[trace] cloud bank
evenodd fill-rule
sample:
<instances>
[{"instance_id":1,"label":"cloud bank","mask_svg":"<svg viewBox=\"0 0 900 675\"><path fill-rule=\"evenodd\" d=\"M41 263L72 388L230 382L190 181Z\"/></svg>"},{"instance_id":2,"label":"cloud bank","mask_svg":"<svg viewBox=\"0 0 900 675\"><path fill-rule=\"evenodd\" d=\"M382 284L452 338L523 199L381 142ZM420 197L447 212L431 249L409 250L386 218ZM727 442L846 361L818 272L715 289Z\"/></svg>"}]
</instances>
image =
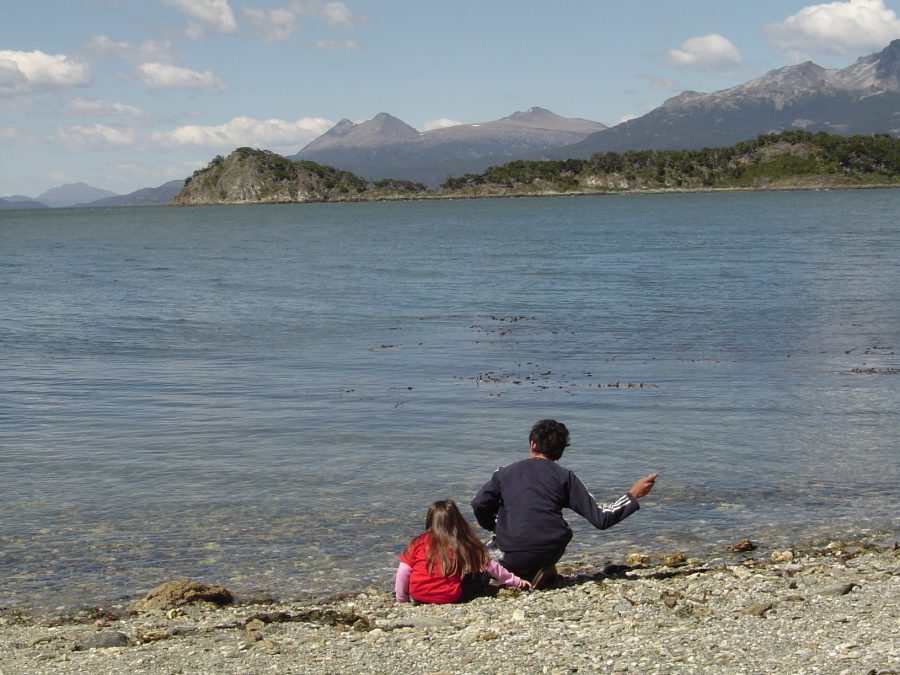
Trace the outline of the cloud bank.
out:
<instances>
[{"instance_id":1,"label":"cloud bank","mask_svg":"<svg viewBox=\"0 0 900 675\"><path fill-rule=\"evenodd\" d=\"M241 10L254 27L255 32L264 42L277 42L287 40L297 29L296 13L288 8L260 9L245 7Z\"/></svg>"},{"instance_id":2,"label":"cloud bank","mask_svg":"<svg viewBox=\"0 0 900 675\"><path fill-rule=\"evenodd\" d=\"M153 133L153 142L170 146L233 150L236 147L247 146L271 149L276 148L297 150L332 127L335 122L321 118L303 118L293 122L284 121L279 119L257 120L249 117L237 117L223 124L210 126L186 125L167 131Z\"/></svg>"},{"instance_id":3,"label":"cloud bank","mask_svg":"<svg viewBox=\"0 0 900 675\"><path fill-rule=\"evenodd\" d=\"M351 10L342 2L337 1L331 2L323 2L316 0L295 2L291 6L292 10L300 14L310 15L323 20L333 27L349 27L353 22L354 16Z\"/></svg>"},{"instance_id":4,"label":"cloud bank","mask_svg":"<svg viewBox=\"0 0 900 675\"><path fill-rule=\"evenodd\" d=\"M228 86L209 70L199 71L163 63L154 62L139 65L136 69L137 78L146 86L153 89L164 88L184 88L205 90L215 92L223 92Z\"/></svg>"},{"instance_id":5,"label":"cloud bank","mask_svg":"<svg viewBox=\"0 0 900 675\"><path fill-rule=\"evenodd\" d=\"M205 151L229 152L237 147L246 146L294 152L334 126L334 121L322 118L303 118L292 122L276 119L259 120L248 117L237 117L220 125L184 125L173 129L148 132L102 124L68 126L60 129L47 140L74 152L101 151L117 147L129 147L137 149L201 149ZM8 141L19 140L13 130L8 130Z\"/></svg>"},{"instance_id":6,"label":"cloud bank","mask_svg":"<svg viewBox=\"0 0 900 675\"><path fill-rule=\"evenodd\" d=\"M123 129L97 123L92 125L76 125L61 129L49 140L73 152L78 152L102 150L117 147L132 146L136 142L137 136L135 130Z\"/></svg>"},{"instance_id":7,"label":"cloud bank","mask_svg":"<svg viewBox=\"0 0 900 675\"><path fill-rule=\"evenodd\" d=\"M14 95L41 92L70 87L82 87L91 84L92 78L91 68L88 64L66 55L59 54L55 55L36 50L31 52L0 50L0 95Z\"/></svg>"},{"instance_id":8,"label":"cloud bank","mask_svg":"<svg viewBox=\"0 0 900 675\"><path fill-rule=\"evenodd\" d=\"M105 35L97 35L90 38L84 45L84 50L93 55L99 56L114 55L131 62L140 63L153 62L170 63L177 60L171 41L159 42L148 41L137 46L124 42L117 42Z\"/></svg>"},{"instance_id":9,"label":"cloud bank","mask_svg":"<svg viewBox=\"0 0 900 675\"><path fill-rule=\"evenodd\" d=\"M0 127L0 142L12 144L30 143L36 140L32 133L16 127Z\"/></svg>"},{"instance_id":10,"label":"cloud bank","mask_svg":"<svg viewBox=\"0 0 900 675\"><path fill-rule=\"evenodd\" d=\"M816 54L835 54L845 56L856 56L881 49L894 39L900 37L900 22L894 12L886 7L883 0L850 0L846 2L836 2L807 6L783 21L765 26L765 34L781 53L797 61L807 59Z\"/></svg>"},{"instance_id":11,"label":"cloud bank","mask_svg":"<svg viewBox=\"0 0 900 675\"><path fill-rule=\"evenodd\" d=\"M355 51L361 49L360 45L350 40L323 40L315 43L316 49L328 51Z\"/></svg>"},{"instance_id":12,"label":"cloud bank","mask_svg":"<svg viewBox=\"0 0 900 675\"><path fill-rule=\"evenodd\" d=\"M149 114L145 111L137 107L117 102L113 102L100 99L74 98L67 102L67 107L73 112L80 114L89 114L110 115L134 117L142 117Z\"/></svg>"},{"instance_id":13,"label":"cloud bank","mask_svg":"<svg viewBox=\"0 0 900 675\"><path fill-rule=\"evenodd\" d=\"M193 37L198 37L202 35L205 27L211 28L216 31L222 33L234 32L237 28L237 22L233 12L227 0L163 0L164 4L178 8L200 24L190 23L188 29L188 36Z\"/></svg>"},{"instance_id":14,"label":"cloud bank","mask_svg":"<svg viewBox=\"0 0 900 675\"><path fill-rule=\"evenodd\" d=\"M273 8L260 8L242 7L241 11L251 24L256 35L267 42L278 42L288 40L299 28L297 17L301 15L324 21L333 28L350 28L355 20L354 13L342 2L323 2L315 0L295 1L285 6ZM346 50L359 49L358 45L348 40L332 40L316 42L316 47L320 49Z\"/></svg>"}]
</instances>

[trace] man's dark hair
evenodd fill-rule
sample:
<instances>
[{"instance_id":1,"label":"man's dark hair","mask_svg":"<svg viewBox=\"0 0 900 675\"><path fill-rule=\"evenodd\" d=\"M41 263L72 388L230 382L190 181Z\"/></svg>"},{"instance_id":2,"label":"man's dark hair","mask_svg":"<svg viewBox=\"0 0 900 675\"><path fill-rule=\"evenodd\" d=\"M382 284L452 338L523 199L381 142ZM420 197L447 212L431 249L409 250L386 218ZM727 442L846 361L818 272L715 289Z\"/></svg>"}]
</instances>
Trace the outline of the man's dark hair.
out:
<instances>
[{"instance_id":1,"label":"man's dark hair","mask_svg":"<svg viewBox=\"0 0 900 675\"><path fill-rule=\"evenodd\" d=\"M569 431L563 423L550 419L543 419L534 424L529 435L529 443L535 443L536 451L550 459L555 461L561 458L564 450L569 444Z\"/></svg>"}]
</instances>

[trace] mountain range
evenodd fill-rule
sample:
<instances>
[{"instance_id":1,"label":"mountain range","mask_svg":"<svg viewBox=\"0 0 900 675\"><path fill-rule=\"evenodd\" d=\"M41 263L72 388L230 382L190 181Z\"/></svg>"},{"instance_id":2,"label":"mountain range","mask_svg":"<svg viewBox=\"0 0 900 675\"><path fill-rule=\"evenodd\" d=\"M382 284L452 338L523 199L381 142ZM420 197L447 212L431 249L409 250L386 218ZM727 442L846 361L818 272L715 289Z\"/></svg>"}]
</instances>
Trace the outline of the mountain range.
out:
<instances>
[{"instance_id":1,"label":"mountain range","mask_svg":"<svg viewBox=\"0 0 900 675\"><path fill-rule=\"evenodd\" d=\"M178 179L154 188L143 188L128 194L121 195L82 183L68 184L51 189L34 198L17 195L0 198L0 210L17 210L47 208L166 205L175 197L184 185L184 180Z\"/></svg>"},{"instance_id":2,"label":"mountain range","mask_svg":"<svg viewBox=\"0 0 900 675\"><path fill-rule=\"evenodd\" d=\"M808 62L773 70L758 78L737 86L709 94L688 91L666 101L662 105L643 116L592 135L580 142L548 153L553 159L584 158L599 152L656 149L697 149L705 147L725 147L760 134L794 129L848 135L880 133L900 136L900 40L894 40L881 52L860 58L852 65L843 69L830 70Z\"/></svg>"},{"instance_id":3,"label":"mountain range","mask_svg":"<svg viewBox=\"0 0 900 675\"><path fill-rule=\"evenodd\" d=\"M533 107L495 121L451 126L421 133L390 114L380 113L370 120L357 125L345 119L289 158L296 160L304 159L350 171L371 180L388 177L418 181L435 186L448 176L483 170L489 166L520 159L537 159L548 151L583 140L591 134L607 128L601 123L582 119L561 117L543 108Z\"/></svg>"}]
</instances>

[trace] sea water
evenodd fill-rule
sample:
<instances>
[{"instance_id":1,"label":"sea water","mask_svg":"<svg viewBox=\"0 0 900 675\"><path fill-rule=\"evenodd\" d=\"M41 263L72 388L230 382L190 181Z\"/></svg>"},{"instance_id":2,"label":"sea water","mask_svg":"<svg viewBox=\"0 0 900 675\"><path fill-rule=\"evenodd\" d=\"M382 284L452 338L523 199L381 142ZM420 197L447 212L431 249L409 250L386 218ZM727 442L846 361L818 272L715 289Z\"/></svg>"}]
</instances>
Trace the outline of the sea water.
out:
<instances>
[{"instance_id":1,"label":"sea water","mask_svg":"<svg viewBox=\"0 0 900 675\"><path fill-rule=\"evenodd\" d=\"M496 467L526 457L529 426L545 416L565 421L573 441L563 458L601 502L615 500L641 475L660 470L661 478L636 515L602 533L569 513L576 537L567 556L592 562L619 561L629 552L705 554L746 536L770 548L802 540L899 529L900 190L860 190L187 208L147 207L6 212L0 214L0 605L47 607L95 604L135 594L178 575L223 584L239 593L259 589L289 597L374 586L389 589L398 551L421 530L428 502L450 496L469 514L468 501Z\"/></svg>"}]
</instances>

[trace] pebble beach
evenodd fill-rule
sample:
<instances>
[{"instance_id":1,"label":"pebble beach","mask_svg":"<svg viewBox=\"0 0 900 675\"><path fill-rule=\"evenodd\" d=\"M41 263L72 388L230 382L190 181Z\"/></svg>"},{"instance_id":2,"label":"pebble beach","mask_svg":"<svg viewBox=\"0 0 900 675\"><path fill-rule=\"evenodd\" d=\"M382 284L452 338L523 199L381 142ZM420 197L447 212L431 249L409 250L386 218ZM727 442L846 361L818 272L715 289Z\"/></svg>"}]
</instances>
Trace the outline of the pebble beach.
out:
<instances>
[{"instance_id":1,"label":"pebble beach","mask_svg":"<svg viewBox=\"0 0 900 675\"><path fill-rule=\"evenodd\" d=\"M673 554L656 557L635 554L597 569L584 559L564 560L559 581L548 590L524 592L501 588L467 603L441 606L396 603L389 587L313 600L286 602L263 598L236 598L223 604L164 595L108 607L94 607L63 616L33 615L20 609L0 608L0 674L41 673L323 673L849 673L883 674L900 672L900 547L894 537L851 541L831 541L766 552L747 541L737 543L719 557L701 560Z\"/></svg>"}]
</instances>

